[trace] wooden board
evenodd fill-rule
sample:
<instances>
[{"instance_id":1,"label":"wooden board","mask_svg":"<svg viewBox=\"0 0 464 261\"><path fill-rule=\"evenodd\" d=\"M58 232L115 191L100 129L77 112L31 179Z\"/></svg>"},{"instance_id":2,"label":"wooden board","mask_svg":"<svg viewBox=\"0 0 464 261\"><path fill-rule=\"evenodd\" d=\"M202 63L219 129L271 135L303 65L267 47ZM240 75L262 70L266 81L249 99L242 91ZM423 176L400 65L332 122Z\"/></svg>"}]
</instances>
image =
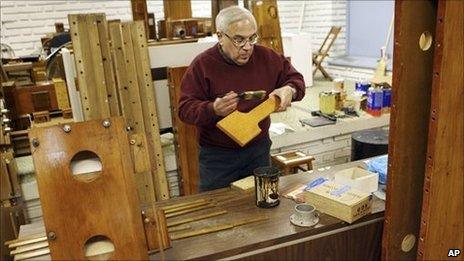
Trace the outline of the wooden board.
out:
<instances>
[{"instance_id":1,"label":"wooden board","mask_svg":"<svg viewBox=\"0 0 464 261\"><path fill-rule=\"evenodd\" d=\"M456 259L456 257L448 257L449 249L461 249L460 258L464 255L464 240L462 233L464 226L463 176L464 170L464 129L463 125L464 113L464 104L462 100L464 93L463 63L464 57L463 53L464 31L464 1L440 1L438 5L437 24L434 42L435 52L433 72L431 111L429 115L429 129L425 179L424 184L420 237L418 253L418 260L433 260Z\"/></svg>"},{"instance_id":2,"label":"wooden board","mask_svg":"<svg viewBox=\"0 0 464 261\"><path fill-rule=\"evenodd\" d=\"M132 36L129 23L122 24L117 21L109 23L109 30L112 43L111 50L113 56L116 80L118 88L117 89L122 114L126 120L129 128L130 128L132 157L134 162L134 168L137 178L137 186L139 195L141 202L146 203L152 202L156 200L154 181L153 182L149 150L149 145L146 138L144 126L144 120L138 83L136 62L133 55L134 51L132 43Z\"/></svg>"},{"instance_id":3,"label":"wooden board","mask_svg":"<svg viewBox=\"0 0 464 261\"><path fill-rule=\"evenodd\" d=\"M43 212L45 226L48 236L52 231L57 239L49 238L49 245L52 258L57 260L68 259L74 259L81 260L85 259L84 250L85 242L94 236L99 235L105 236L111 240L115 249L111 259L147 259L147 249L131 161L129 146L125 123L122 117L110 118L110 127L104 127L101 120L96 120L71 124L71 131L67 133L59 126L44 128L35 128L30 131L31 144L37 144L34 140L39 142L38 146L31 147ZM101 171L93 173L96 179L85 182L72 175L70 163L75 155L83 151L89 151L95 153L100 159L102 167Z\"/></svg>"},{"instance_id":4,"label":"wooden board","mask_svg":"<svg viewBox=\"0 0 464 261\"><path fill-rule=\"evenodd\" d=\"M258 125L258 123L274 112L278 105L278 101L273 97L269 97L269 98L256 107L248 113L243 113L236 110L218 122L216 126L220 129L241 146L244 146L259 134L261 130Z\"/></svg>"},{"instance_id":5,"label":"wooden board","mask_svg":"<svg viewBox=\"0 0 464 261\"><path fill-rule=\"evenodd\" d=\"M151 70L148 52L148 45L142 21L137 21L130 24L131 36L133 48L133 55L137 73L138 88L140 96L142 110L141 110L144 121L144 130L147 138L149 155L153 173L153 179L156 186L156 198L159 200L164 200L170 197L168 184L165 170L163 154L159 129L158 116L156 105L155 90L152 77L151 76Z\"/></svg>"},{"instance_id":6,"label":"wooden board","mask_svg":"<svg viewBox=\"0 0 464 261\"><path fill-rule=\"evenodd\" d=\"M89 14L85 15L81 14L70 14L68 18L70 26L70 32L73 45L78 83L85 120L106 118L110 116L110 107L108 101L108 95L106 87L105 77L103 64L96 16Z\"/></svg>"},{"instance_id":7,"label":"wooden board","mask_svg":"<svg viewBox=\"0 0 464 261\"><path fill-rule=\"evenodd\" d=\"M259 43L267 47L271 48L278 53L283 54L283 50L280 25L278 14L278 8L276 0L266 0L262 1L252 0L245 0L248 4L250 10L253 14L256 19L257 24L258 28L257 32L259 36Z\"/></svg>"},{"instance_id":8,"label":"wooden board","mask_svg":"<svg viewBox=\"0 0 464 261\"><path fill-rule=\"evenodd\" d=\"M55 90L56 98L58 106L58 108L62 110L70 108L70 104L69 102L67 88L65 83L63 79L59 78L53 78L53 82Z\"/></svg>"},{"instance_id":9,"label":"wooden board","mask_svg":"<svg viewBox=\"0 0 464 261\"><path fill-rule=\"evenodd\" d=\"M165 20L173 20L191 18L192 16L191 0L163 0L164 12L164 16Z\"/></svg>"},{"instance_id":10,"label":"wooden board","mask_svg":"<svg viewBox=\"0 0 464 261\"><path fill-rule=\"evenodd\" d=\"M427 51L422 51L419 47L419 37L425 30L435 35L436 1L396 1L395 6L395 21L393 73L392 104L390 122L388 182L385 222L383 237L383 248L382 255L385 260L416 259L417 244L419 237L420 220L427 144L428 127L432 78L433 46ZM408 238L414 237L413 248L407 249ZM404 240L403 248L406 252L401 249Z\"/></svg>"},{"instance_id":11,"label":"wooden board","mask_svg":"<svg viewBox=\"0 0 464 261\"><path fill-rule=\"evenodd\" d=\"M149 32L148 11L147 4L147 0L131 0L131 4L132 16L133 21L141 21L143 22L146 34ZM154 18L153 21L155 20Z\"/></svg>"},{"instance_id":12,"label":"wooden board","mask_svg":"<svg viewBox=\"0 0 464 261\"><path fill-rule=\"evenodd\" d=\"M198 193L199 181L199 148L197 136L197 130L195 126L187 124L181 121L178 116L179 102L181 82L187 68L188 67L172 67L168 69L168 82L171 105L171 111L175 146L176 150L176 156L178 164L178 169L180 181L181 195L189 195Z\"/></svg>"}]
</instances>

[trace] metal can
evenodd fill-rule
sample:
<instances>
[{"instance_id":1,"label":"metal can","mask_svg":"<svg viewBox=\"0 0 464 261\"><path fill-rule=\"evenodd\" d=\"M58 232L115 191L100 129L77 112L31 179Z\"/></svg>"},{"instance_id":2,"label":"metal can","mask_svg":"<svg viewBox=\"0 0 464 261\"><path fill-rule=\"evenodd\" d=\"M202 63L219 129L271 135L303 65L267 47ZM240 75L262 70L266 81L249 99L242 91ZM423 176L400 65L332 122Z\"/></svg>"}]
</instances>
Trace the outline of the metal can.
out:
<instances>
[{"instance_id":1,"label":"metal can","mask_svg":"<svg viewBox=\"0 0 464 261\"><path fill-rule=\"evenodd\" d=\"M356 82L355 85L355 90L358 91L364 92L365 94L369 91L368 90L371 86L371 85L368 81L362 80L364 81Z\"/></svg>"},{"instance_id":2,"label":"metal can","mask_svg":"<svg viewBox=\"0 0 464 261\"><path fill-rule=\"evenodd\" d=\"M368 89L367 96L367 112L372 115L375 116L380 116L382 111L383 101L383 92L381 88L375 87L371 87Z\"/></svg>"},{"instance_id":3,"label":"metal can","mask_svg":"<svg viewBox=\"0 0 464 261\"><path fill-rule=\"evenodd\" d=\"M280 171L277 167L269 166L267 167L262 167L254 169L255 186L256 206L263 208L269 208L277 206L280 202L278 190L278 187Z\"/></svg>"}]
</instances>

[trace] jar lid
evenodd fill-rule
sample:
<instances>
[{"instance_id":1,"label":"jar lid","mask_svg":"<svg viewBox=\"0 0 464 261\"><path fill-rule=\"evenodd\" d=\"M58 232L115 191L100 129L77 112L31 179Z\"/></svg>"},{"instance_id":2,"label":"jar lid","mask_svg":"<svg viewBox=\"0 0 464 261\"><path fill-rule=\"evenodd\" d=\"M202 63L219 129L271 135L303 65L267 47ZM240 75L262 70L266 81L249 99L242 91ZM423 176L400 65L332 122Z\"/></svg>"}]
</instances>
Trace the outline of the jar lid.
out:
<instances>
[{"instance_id":1,"label":"jar lid","mask_svg":"<svg viewBox=\"0 0 464 261\"><path fill-rule=\"evenodd\" d=\"M276 167L271 166L267 166L265 167L260 167L255 169L254 172L253 172L256 177L274 177L279 175L281 170Z\"/></svg>"}]
</instances>

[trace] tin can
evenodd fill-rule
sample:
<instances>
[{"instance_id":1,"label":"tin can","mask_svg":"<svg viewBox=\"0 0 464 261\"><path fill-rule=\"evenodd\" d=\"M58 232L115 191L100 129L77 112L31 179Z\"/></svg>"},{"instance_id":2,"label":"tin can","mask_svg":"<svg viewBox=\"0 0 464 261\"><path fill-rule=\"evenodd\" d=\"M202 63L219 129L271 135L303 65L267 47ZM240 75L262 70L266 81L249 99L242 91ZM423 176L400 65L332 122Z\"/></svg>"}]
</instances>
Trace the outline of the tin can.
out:
<instances>
[{"instance_id":1,"label":"tin can","mask_svg":"<svg viewBox=\"0 0 464 261\"><path fill-rule=\"evenodd\" d=\"M391 102L391 88L383 88L383 100L382 109L382 113L388 113L390 112Z\"/></svg>"},{"instance_id":2,"label":"tin can","mask_svg":"<svg viewBox=\"0 0 464 261\"><path fill-rule=\"evenodd\" d=\"M280 171L277 167L269 166L267 167L262 167L254 169L255 186L256 206L263 208L269 208L277 206L280 202L278 190L278 187Z\"/></svg>"},{"instance_id":3,"label":"tin can","mask_svg":"<svg viewBox=\"0 0 464 261\"><path fill-rule=\"evenodd\" d=\"M322 113L332 115L330 114L334 114L337 106L337 97L335 93L331 92L320 92L319 95L319 108Z\"/></svg>"},{"instance_id":4,"label":"tin can","mask_svg":"<svg viewBox=\"0 0 464 261\"><path fill-rule=\"evenodd\" d=\"M368 90L371 86L371 84L367 81L359 81L361 82L356 82L355 85L355 89L356 91L360 91L364 93L365 95L368 91Z\"/></svg>"}]
</instances>

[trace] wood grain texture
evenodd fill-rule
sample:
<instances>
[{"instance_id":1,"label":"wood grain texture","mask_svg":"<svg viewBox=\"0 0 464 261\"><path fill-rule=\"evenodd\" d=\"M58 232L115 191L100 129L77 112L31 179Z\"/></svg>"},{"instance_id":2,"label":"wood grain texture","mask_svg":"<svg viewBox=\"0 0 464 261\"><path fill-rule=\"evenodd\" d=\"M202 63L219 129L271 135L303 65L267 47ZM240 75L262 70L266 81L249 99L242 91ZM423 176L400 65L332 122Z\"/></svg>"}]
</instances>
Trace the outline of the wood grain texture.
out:
<instances>
[{"instance_id":1,"label":"wood grain texture","mask_svg":"<svg viewBox=\"0 0 464 261\"><path fill-rule=\"evenodd\" d=\"M125 123L122 117L110 118L111 126L104 128L101 120L96 120L71 124L71 132L65 133L61 126L31 129L30 134L31 139L36 139L41 143L36 147L31 147L43 212L45 226L47 233L54 232L56 236L56 240L49 240L49 248L53 259L85 259L83 248L86 241L97 234L109 237L115 248L112 259L147 259L147 245L145 239L138 199L136 192L132 162L127 160L130 156L129 146ZM98 155L102 164L102 169L98 177L90 182L84 182L73 177L70 166L71 159L80 151L91 151Z\"/></svg>"},{"instance_id":2,"label":"wood grain texture","mask_svg":"<svg viewBox=\"0 0 464 261\"><path fill-rule=\"evenodd\" d=\"M260 37L258 41L262 45L268 47L281 54L283 54L283 48L281 34L280 24L278 14L278 8L276 0L266 0L262 1L254 0L245 0L245 2L249 2L248 5L250 10L253 14L256 19L257 24L258 28L257 32Z\"/></svg>"},{"instance_id":3,"label":"wood grain texture","mask_svg":"<svg viewBox=\"0 0 464 261\"><path fill-rule=\"evenodd\" d=\"M148 53L148 47L147 38L145 34L143 23L141 21L137 21L130 24L131 36L133 48L133 53L137 74L138 89L140 94L140 98L142 110L141 110L144 121L144 127L146 138L147 136L148 150L152 169L153 181L156 187L156 199L161 200L170 199L169 187L166 175L163 154L159 129L158 114L156 106L155 90L152 77L151 76L150 61Z\"/></svg>"},{"instance_id":4,"label":"wood grain texture","mask_svg":"<svg viewBox=\"0 0 464 261\"><path fill-rule=\"evenodd\" d=\"M388 184L382 256L386 260L412 259L416 258L417 244L408 252L402 251L401 244L406 235L413 234L418 241L419 235L420 221L426 154L432 78L432 70L434 49L433 47L426 51L422 51L419 46L419 37L425 30L435 35L436 1L395 1L395 23L393 71L392 105L390 122Z\"/></svg>"},{"instance_id":5,"label":"wood grain texture","mask_svg":"<svg viewBox=\"0 0 464 261\"><path fill-rule=\"evenodd\" d=\"M343 237L331 240L325 244L325 253L333 251L333 246L341 247L344 243L353 247L348 250L361 256L367 256L371 253L380 253L380 241L384 202L374 198L373 213L357 221L353 225L365 226L364 222L376 222L376 232L363 233L351 236L352 227L346 223L325 214L321 214L320 221L316 227L296 227L290 223L289 218L294 210L295 202L282 197L278 207L270 209L263 209L255 206L255 196L251 194L246 194L227 188L179 198L175 198L162 202L155 202L159 206L163 206L201 199L209 199L213 198L219 201L220 208L226 210L227 214L187 223L195 230L216 225L262 216L268 216L268 220L214 233L172 241L172 247L166 251L167 260L188 260L193 259L210 260L223 258L275 246L276 245L314 236L320 236L327 232L332 232L339 229L345 229L350 231ZM319 177L331 178L338 171L359 165L361 161L334 166L328 171L322 171L314 170L312 174L302 173L281 177L279 181L279 189L283 191L292 187L298 183L305 184ZM210 209L205 211L168 219L168 226L174 222L212 212ZM317 248L306 250L306 256L300 256L300 260L304 258L311 259L310 256L313 251L317 253ZM349 260L342 257L347 252L341 252L339 260ZM150 257L155 260L160 259L159 254ZM286 260L277 257L270 260ZM350 259L354 260L370 260L368 259ZM330 255L336 256L337 252ZM353 255L348 253L348 258Z\"/></svg>"},{"instance_id":6,"label":"wood grain texture","mask_svg":"<svg viewBox=\"0 0 464 261\"><path fill-rule=\"evenodd\" d=\"M40 108L40 110L55 110L59 109L54 86L50 80L45 82L40 82L39 84L30 86L16 86L12 92L14 99L15 108L14 109L15 113L14 118L24 114L28 114L32 113L37 110L34 99L37 93L41 93L45 94L45 97L36 96L39 99L44 99L43 103L45 103L46 108Z\"/></svg>"},{"instance_id":7,"label":"wood grain texture","mask_svg":"<svg viewBox=\"0 0 464 261\"><path fill-rule=\"evenodd\" d=\"M71 108L69 101L67 89L66 84L63 79L59 78L52 78L53 82L57 101L58 108L62 110L65 109Z\"/></svg>"},{"instance_id":8,"label":"wood grain texture","mask_svg":"<svg viewBox=\"0 0 464 261\"><path fill-rule=\"evenodd\" d=\"M216 126L241 146L244 146L259 134L261 130L258 125L260 121L261 121L267 117L273 112L275 111L278 105L278 101L273 97L269 97L269 98L257 106L249 112L245 113L240 112L237 110L233 112L218 122Z\"/></svg>"},{"instance_id":9,"label":"wood grain texture","mask_svg":"<svg viewBox=\"0 0 464 261\"><path fill-rule=\"evenodd\" d=\"M110 116L110 109L104 75L104 70L100 46L100 42L96 17L90 14L73 14L68 15L71 37L73 44L78 83L85 120L98 119L106 118Z\"/></svg>"},{"instance_id":10,"label":"wood grain texture","mask_svg":"<svg viewBox=\"0 0 464 261\"><path fill-rule=\"evenodd\" d=\"M173 20L191 18L192 14L191 1L181 0L163 0L164 12L164 16L165 20Z\"/></svg>"},{"instance_id":11,"label":"wood grain texture","mask_svg":"<svg viewBox=\"0 0 464 261\"><path fill-rule=\"evenodd\" d=\"M181 195L189 195L198 193L199 181L199 149L196 126L183 123L178 116L180 91L181 83L184 74L188 67L172 67L168 69L168 82L171 105L171 111L177 162L178 162L178 169L180 180Z\"/></svg>"},{"instance_id":12,"label":"wood grain texture","mask_svg":"<svg viewBox=\"0 0 464 261\"><path fill-rule=\"evenodd\" d=\"M463 125L464 113L464 104L462 100L464 93L463 61L464 25L464 1L440 1L438 5L437 24L434 42L435 46L435 54L434 58L431 111L429 117L429 129L426 168L426 177L424 182L423 201L419 247L417 257L421 260L434 260L455 259L455 257L448 257L448 250L453 249L464 250L464 239L462 235L464 228L464 217L463 213L464 203L463 191L464 187L463 179L464 167L464 129Z\"/></svg>"},{"instance_id":13,"label":"wood grain texture","mask_svg":"<svg viewBox=\"0 0 464 261\"><path fill-rule=\"evenodd\" d=\"M149 32L148 27L149 29L148 15L147 0L131 0L131 8L133 21L142 21L145 29L146 34L147 33ZM152 20L155 21L155 19Z\"/></svg>"}]
</instances>

